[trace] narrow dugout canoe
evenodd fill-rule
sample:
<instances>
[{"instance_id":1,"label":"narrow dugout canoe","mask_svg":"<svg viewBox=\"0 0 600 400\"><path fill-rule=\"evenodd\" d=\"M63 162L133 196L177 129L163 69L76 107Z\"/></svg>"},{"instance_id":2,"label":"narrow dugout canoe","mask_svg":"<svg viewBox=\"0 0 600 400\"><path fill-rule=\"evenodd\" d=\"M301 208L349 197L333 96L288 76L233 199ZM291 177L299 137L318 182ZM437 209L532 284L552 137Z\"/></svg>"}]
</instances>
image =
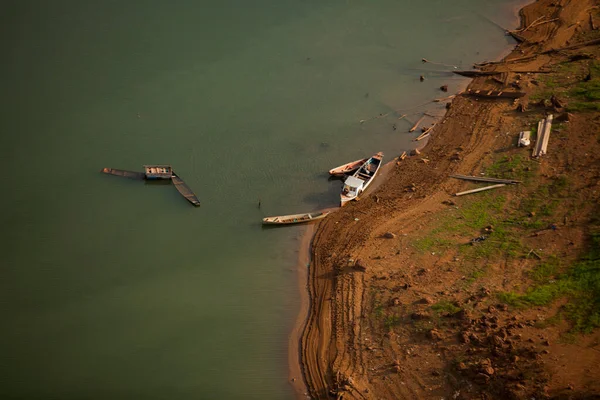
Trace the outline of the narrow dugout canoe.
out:
<instances>
[{"instance_id":1,"label":"narrow dugout canoe","mask_svg":"<svg viewBox=\"0 0 600 400\"><path fill-rule=\"evenodd\" d=\"M343 176L344 174L348 174L353 172L355 171L363 165L368 159L369 158L365 158L363 159L357 160L337 167L330 170L329 174L333 176Z\"/></svg>"},{"instance_id":2,"label":"narrow dugout canoe","mask_svg":"<svg viewBox=\"0 0 600 400\"><path fill-rule=\"evenodd\" d=\"M269 217L263 218L262 223L266 225L292 224L310 222L324 218L331 212L329 211L324 211L326 212L308 213L298 214L278 216Z\"/></svg>"}]
</instances>

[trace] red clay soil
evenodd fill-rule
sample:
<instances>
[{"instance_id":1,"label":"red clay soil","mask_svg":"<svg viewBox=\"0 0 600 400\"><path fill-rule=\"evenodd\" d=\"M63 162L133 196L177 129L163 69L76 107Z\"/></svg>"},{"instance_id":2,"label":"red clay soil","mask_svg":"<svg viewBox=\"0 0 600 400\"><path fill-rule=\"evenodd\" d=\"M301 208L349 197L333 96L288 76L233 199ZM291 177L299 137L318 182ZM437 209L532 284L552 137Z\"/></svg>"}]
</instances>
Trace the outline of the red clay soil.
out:
<instances>
[{"instance_id":1,"label":"red clay soil","mask_svg":"<svg viewBox=\"0 0 600 400\"><path fill-rule=\"evenodd\" d=\"M517 33L523 40L503 62L485 64L482 70L502 73L475 78L468 88L483 91L525 91L525 98L491 100L462 95L456 96L425 147L404 160L395 162L385 181L369 195L346 205L319 224L312 243L308 282L310 309L301 339L301 366L310 397L351 399L600 398L600 332L570 334L571 322L554 317L566 300L559 300L546 307L510 308L498 300L498 292L524 292L531 283L529 271L554 256L566 263L577 259L586 248L589 222L598 208L600 193L600 111L565 112L565 97L543 98L550 91L585 80L590 67L599 57L600 17L598 0L539 0L521 10L523 30ZM495 228L482 219L480 229L469 234L441 227L461 224L465 210L473 208L479 199L492 199L501 195L505 202L494 212L506 215L517 212L517 200L527 198L543 184L553 186L568 179L569 196L553 204L553 225L523 232L518 243L530 251L518 256L502 253L474 255L470 239L483 234L493 238ZM513 185L464 197L453 197L454 193L477 186L448 176L452 174L480 175L501 162L515 164L509 172L519 169L536 183ZM530 148L516 147L518 132L538 126L536 122L551 112L556 117L547 155L533 161ZM536 219L534 210L526 218Z\"/></svg>"}]
</instances>

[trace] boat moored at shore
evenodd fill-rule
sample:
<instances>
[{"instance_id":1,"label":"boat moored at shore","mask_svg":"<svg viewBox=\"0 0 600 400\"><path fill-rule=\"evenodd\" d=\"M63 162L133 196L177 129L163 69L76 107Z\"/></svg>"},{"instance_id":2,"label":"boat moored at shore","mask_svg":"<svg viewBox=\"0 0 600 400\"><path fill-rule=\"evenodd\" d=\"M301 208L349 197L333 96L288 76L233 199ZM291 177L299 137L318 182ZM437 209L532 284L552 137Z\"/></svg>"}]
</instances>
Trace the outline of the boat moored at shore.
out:
<instances>
[{"instance_id":1,"label":"boat moored at shore","mask_svg":"<svg viewBox=\"0 0 600 400\"><path fill-rule=\"evenodd\" d=\"M382 163L383 153L379 152L364 162L354 174L348 177L344 183L340 197L340 206L344 206L348 202L357 198L359 194L365 191L377 174Z\"/></svg>"},{"instance_id":2,"label":"boat moored at shore","mask_svg":"<svg viewBox=\"0 0 600 400\"><path fill-rule=\"evenodd\" d=\"M357 160L337 167L330 170L329 169L329 174L332 176L343 176L346 174L352 173L362 166L368 159L369 158L365 158L363 159Z\"/></svg>"},{"instance_id":3,"label":"boat moored at shore","mask_svg":"<svg viewBox=\"0 0 600 400\"><path fill-rule=\"evenodd\" d=\"M322 219L329 215L330 211L323 211L325 212L308 213L288 215L268 217L263 218L262 223L265 225L276 225L293 224L310 222Z\"/></svg>"}]
</instances>

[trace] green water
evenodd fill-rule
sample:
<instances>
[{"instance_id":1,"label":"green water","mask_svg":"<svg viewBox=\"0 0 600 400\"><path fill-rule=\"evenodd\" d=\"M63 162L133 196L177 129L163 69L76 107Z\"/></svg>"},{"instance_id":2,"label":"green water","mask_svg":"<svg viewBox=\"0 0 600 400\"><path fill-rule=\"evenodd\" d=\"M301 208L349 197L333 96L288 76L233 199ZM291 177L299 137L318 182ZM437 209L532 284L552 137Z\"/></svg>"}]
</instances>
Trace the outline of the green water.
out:
<instances>
[{"instance_id":1,"label":"green water","mask_svg":"<svg viewBox=\"0 0 600 400\"><path fill-rule=\"evenodd\" d=\"M451 93L466 82L442 71L450 68L421 64L421 57L469 69L474 61L496 58L512 44L490 20L507 27L515 26L514 0L376 0L369 2L355 0L155 1L39 1L5 1L0 21L2 95L0 99L0 155L3 162L0 299L3 320L1 337L0 399L285 399L294 396L287 382L287 337L297 313L299 297L296 270L298 243L305 228L263 229L259 223L263 216L309 211L337 205L341 183L327 180L328 168L384 150L387 160L412 147L407 121L397 121L398 113L362 124L357 121L400 109L408 109L440 95L439 85L449 84ZM199 196L203 207L194 209L170 185L150 184L99 174L102 167L138 170L147 163L169 163Z\"/></svg>"}]
</instances>

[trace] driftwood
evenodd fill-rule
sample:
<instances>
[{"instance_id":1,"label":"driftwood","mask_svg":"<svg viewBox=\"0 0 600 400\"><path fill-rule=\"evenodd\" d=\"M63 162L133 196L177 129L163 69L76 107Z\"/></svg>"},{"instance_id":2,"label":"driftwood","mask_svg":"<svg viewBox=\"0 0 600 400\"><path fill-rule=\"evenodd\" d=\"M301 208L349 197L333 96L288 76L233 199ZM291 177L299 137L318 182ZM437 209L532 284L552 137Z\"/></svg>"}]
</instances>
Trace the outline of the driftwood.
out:
<instances>
[{"instance_id":1,"label":"driftwood","mask_svg":"<svg viewBox=\"0 0 600 400\"><path fill-rule=\"evenodd\" d=\"M376 119L383 118L390 114L389 112L385 114L381 114L375 117L371 117L371 118L360 120L359 123L363 124L361 123L367 122L371 120Z\"/></svg>"},{"instance_id":2,"label":"driftwood","mask_svg":"<svg viewBox=\"0 0 600 400\"><path fill-rule=\"evenodd\" d=\"M409 132L412 132L416 130L422 121L425 117L425 115L423 115L413 126L413 127L409 129Z\"/></svg>"},{"instance_id":3,"label":"driftwood","mask_svg":"<svg viewBox=\"0 0 600 400\"><path fill-rule=\"evenodd\" d=\"M407 154L405 150L399 157L399 160L404 160L407 156Z\"/></svg>"},{"instance_id":4,"label":"driftwood","mask_svg":"<svg viewBox=\"0 0 600 400\"><path fill-rule=\"evenodd\" d=\"M453 99L457 95L452 95L447 97L436 99L434 99L433 102L442 102ZM458 93L460 94L463 92Z\"/></svg>"},{"instance_id":5,"label":"driftwood","mask_svg":"<svg viewBox=\"0 0 600 400\"><path fill-rule=\"evenodd\" d=\"M587 41L555 49L551 49L540 52L540 53L529 56L518 58L499 61L491 62L476 63L475 66L479 68L486 66L493 65L498 65L519 62L527 61L535 58L539 55L546 54L550 54L566 50L577 49L575 48L585 47L593 45L600 44L600 39L595 39L593 40Z\"/></svg>"},{"instance_id":6,"label":"driftwood","mask_svg":"<svg viewBox=\"0 0 600 400\"><path fill-rule=\"evenodd\" d=\"M535 26L541 25L547 23L554 22L558 20L559 20L559 18L555 18L543 21L539 21L542 19L546 17L545 16L541 16L535 20L529 25L523 29L515 31L513 32L524 32L531 28Z\"/></svg>"},{"instance_id":7,"label":"driftwood","mask_svg":"<svg viewBox=\"0 0 600 400\"><path fill-rule=\"evenodd\" d=\"M459 67L452 65L443 63L435 62L428 60L424 58L422 58L422 62L425 63L430 63L435 65L439 65L448 67L452 67L452 68L456 69Z\"/></svg>"},{"instance_id":8,"label":"driftwood","mask_svg":"<svg viewBox=\"0 0 600 400\"><path fill-rule=\"evenodd\" d=\"M473 71L467 70L461 70L459 71L453 71L453 73L463 76L468 77L473 77L488 76L497 75L501 73L502 72L492 71L483 71L477 70Z\"/></svg>"},{"instance_id":9,"label":"driftwood","mask_svg":"<svg viewBox=\"0 0 600 400\"><path fill-rule=\"evenodd\" d=\"M455 174L454 175L450 175L450 177L458 179L473 181L497 183L514 184L522 182L518 180L507 179L503 179L487 177L470 176Z\"/></svg>"},{"instance_id":10,"label":"driftwood","mask_svg":"<svg viewBox=\"0 0 600 400\"><path fill-rule=\"evenodd\" d=\"M460 196L479 192L497 188L505 186L505 184L495 184L497 185L493 185L479 188L471 190L460 192L456 193L455 196Z\"/></svg>"},{"instance_id":11,"label":"driftwood","mask_svg":"<svg viewBox=\"0 0 600 400\"><path fill-rule=\"evenodd\" d=\"M545 18L545 16L541 16L535 20L529 25L528 26L521 29L514 30L512 31L507 31L510 32L523 32L527 30L531 27L535 25L538 21L544 18Z\"/></svg>"},{"instance_id":12,"label":"driftwood","mask_svg":"<svg viewBox=\"0 0 600 400\"><path fill-rule=\"evenodd\" d=\"M533 27L536 26L547 23L556 21L559 19L557 18L556 18L544 21L539 21L544 18L545 18L545 16L541 16L535 20L529 25L526 27L522 29L514 30L510 30L506 32L513 37L513 38L519 42L525 42L528 40L524 37L520 33L524 32Z\"/></svg>"},{"instance_id":13,"label":"driftwood","mask_svg":"<svg viewBox=\"0 0 600 400\"><path fill-rule=\"evenodd\" d=\"M516 99L525 96L525 93L521 92L510 92L490 90L476 90L468 89L462 94L468 95L485 98L499 98Z\"/></svg>"},{"instance_id":14,"label":"driftwood","mask_svg":"<svg viewBox=\"0 0 600 400\"><path fill-rule=\"evenodd\" d=\"M508 34L514 38L517 42L522 43L527 41L527 39L525 37L514 31L507 31Z\"/></svg>"},{"instance_id":15,"label":"driftwood","mask_svg":"<svg viewBox=\"0 0 600 400\"><path fill-rule=\"evenodd\" d=\"M540 260L543 258L538 254L532 249L533 250L530 250L526 257L527 259L531 253L532 254L534 255Z\"/></svg>"},{"instance_id":16,"label":"driftwood","mask_svg":"<svg viewBox=\"0 0 600 400\"><path fill-rule=\"evenodd\" d=\"M430 127L428 128L421 134L416 138L413 140L418 141L419 141L423 139L428 136L433 128L435 127L436 123L435 123Z\"/></svg>"}]
</instances>

